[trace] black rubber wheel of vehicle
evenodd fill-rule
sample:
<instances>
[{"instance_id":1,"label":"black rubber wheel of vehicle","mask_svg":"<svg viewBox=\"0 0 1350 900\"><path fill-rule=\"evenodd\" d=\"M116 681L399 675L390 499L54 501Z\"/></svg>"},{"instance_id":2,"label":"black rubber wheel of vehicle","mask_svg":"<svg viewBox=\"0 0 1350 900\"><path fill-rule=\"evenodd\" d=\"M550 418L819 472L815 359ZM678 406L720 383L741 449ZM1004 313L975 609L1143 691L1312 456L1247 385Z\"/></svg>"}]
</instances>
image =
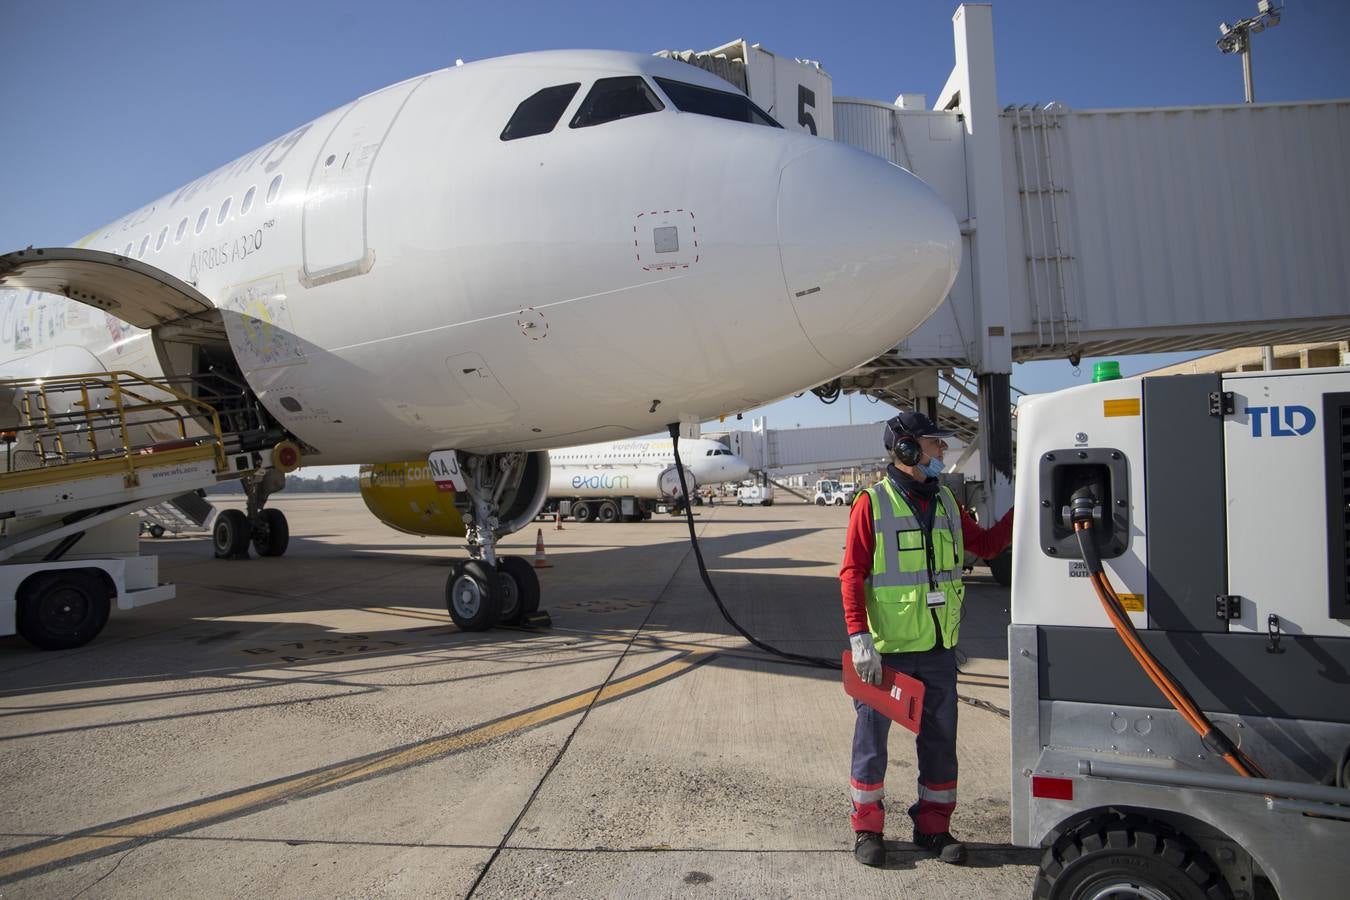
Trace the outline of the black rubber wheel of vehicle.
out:
<instances>
[{"instance_id":1,"label":"black rubber wheel of vehicle","mask_svg":"<svg viewBox=\"0 0 1350 900\"><path fill-rule=\"evenodd\" d=\"M270 508L260 511L264 526L259 529L254 529L251 536L252 545L260 557L278 557L283 555L288 547L289 537L288 523L284 513L279 510Z\"/></svg>"},{"instance_id":2,"label":"black rubber wheel of vehicle","mask_svg":"<svg viewBox=\"0 0 1350 900\"><path fill-rule=\"evenodd\" d=\"M216 518L212 532L215 557L225 559L248 558L252 529L247 517L243 512L235 509L228 509L220 512Z\"/></svg>"},{"instance_id":3,"label":"black rubber wheel of vehicle","mask_svg":"<svg viewBox=\"0 0 1350 900\"><path fill-rule=\"evenodd\" d=\"M773 500L764 500L762 505L765 507L771 507L773 504Z\"/></svg>"},{"instance_id":4,"label":"black rubber wheel of vehicle","mask_svg":"<svg viewBox=\"0 0 1350 900\"><path fill-rule=\"evenodd\" d=\"M577 503L572 506L571 515L574 520L580 523L584 523L592 520L593 511L591 505L587 503Z\"/></svg>"},{"instance_id":5,"label":"black rubber wheel of vehicle","mask_svg":"<svg viewBox=\"0 0 1350 900\"><path fill-rule=\"evenodd\" d=\"M1090 821L1059 838L1043 855L1032 896L1044 900L1088 900L1092 898L1138 898L1142 900L1227 900L1232 896L1215 866L1191 840L1166 826L1139 818L1132 817Z\"/></svg>"},{"instance_id":6,"label":"black rubber wheel of vehicle","mask_svg":"<svg viewBox=\"0 0 1350 900\"><path fill-rule=\"evenodd\" d=\"M987 562L994 578L999 585L1006 587L1010 587L1012 580L1012 558L1010 549L1006 549Z\"/></svg>"},{"instance_id":7,"label":"black rubber wheel of vehicle","mask_svg":"<svg viewBox=\"0 0 1350 900\"><path fill-rule=\"evenodd\" d=\"M446 592L447 609L452 620L461 630L472 632L489 630L500 621L503 601L500 576L484 562L475 559L457 563L447 581Z\"/></svg>"},{"instance_id":8,"label":"black rubber wheel of vehicle","mask_svg":"<svg viewBox=\"0 0 1350 900\"><path fill-rule=\"evenodd\" d=\"M745 502L741 499L737 499L736 504L738 506L743 507Z\"/></svg>"},{"instance_id":9,"label":"black rubber wheel of vehicle","mask_svg":"<svg viewBox=\"0 0 1350 900\"><path fill-rule=\"evenodd\" d=\"M619 505L613 501L605 501L599 504L596 514L596 517L599 522L606 524L616 522L619 517Z\"/></svg>"},{"instance_id":10,"label":"black rubber wheel of vehicle","mask_svg":"<svg viewBox=\"0 0 1350 900\"><path fill-rule=\"evenodd\" d=\"M45 650L71 649L86 644L100 633L109 617L111 592L102 579L86 572L63 572L57 571L38 575L25 582L17 597L16 631L24 638L38 648Z\"/></svg>"},{"instance_id":11,"label":"black rubber wheel of vehicle","mask_svg":"<svg viewBox=\"0 0 1350 900\"><path fill-rule=\"evenodd\" d=\"M160 524L152 524L148 530L151 537L157 539L163 537L165 530Z\"/></svg>"},{"instance_id":12,"label":"black rubber wheel of vehicle","mask_svg":"<svg viewBox=\"0 0 1350 900\"><path fill-rule=\"evenodd\" d=\"M819 497L815 499L815 505L820 506L825 506L826 502L823 497Z\"/></svg>"},{"instance_id":13,"label":"black rubber wheel of vehicle","mask_svg":"<svg viewBox=\"0 0 1350 900\"><path fill-rule=\"evenodd\" d=\"M523 558L514 556L500 558L498 564L498 572L502 587L503 599L500 620L501 624L518 625L539 609L541 591L537 573L531 564Z\"/></svg>"}]
</instances>

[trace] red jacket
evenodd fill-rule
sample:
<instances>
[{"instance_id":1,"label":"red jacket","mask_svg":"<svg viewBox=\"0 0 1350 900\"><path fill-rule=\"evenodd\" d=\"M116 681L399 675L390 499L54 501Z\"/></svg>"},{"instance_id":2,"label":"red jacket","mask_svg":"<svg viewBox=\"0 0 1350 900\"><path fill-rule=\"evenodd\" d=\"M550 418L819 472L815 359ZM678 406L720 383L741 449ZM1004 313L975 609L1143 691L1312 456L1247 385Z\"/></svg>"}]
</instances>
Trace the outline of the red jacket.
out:
<instances>
[{"instance_id":1,"label":"red jacket","mask_svg":"<svg viewBox=\"0 0 1350 900\"><path fill-rule=\"evenodd\" d=\"M869 496L863 493L853 505L848 525L843 563L840 571L841 591L847 632L851 635L869 630L865 603L864 580L870 572L875 550L875 525L871 513ZM991 528L985 530L963 509L961 513L962 538L967 553L986 559L995 556L1011 544L1013 513L1011 509ZM911 501L918 505L917 513L926 509L928 501L917 497Z\"/></svg>"}]
</instances>

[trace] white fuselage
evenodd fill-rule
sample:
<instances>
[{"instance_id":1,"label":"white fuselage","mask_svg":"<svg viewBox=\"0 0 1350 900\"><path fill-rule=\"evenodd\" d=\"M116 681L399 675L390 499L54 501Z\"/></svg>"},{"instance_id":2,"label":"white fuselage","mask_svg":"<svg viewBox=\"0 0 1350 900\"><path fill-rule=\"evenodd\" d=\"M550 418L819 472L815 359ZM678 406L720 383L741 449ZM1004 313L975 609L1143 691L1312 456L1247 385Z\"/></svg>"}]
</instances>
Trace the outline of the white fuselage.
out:
<instances>
[{"instance_id":1,"label":"white fuselage","mask_svg":"<svg viewBox=\"0 0 1350 900\"><path fill-rule=\"evenodd\" d=\"M549 498L613 496L629 495L650 498L661 498L659 475L676 463L670 438L644 438L553 450L549 452L551 478ZM681 461L697 485L704 486L739 480L749 475L749 466L720 442L709 439L681 439L680 444Z\"/></svg>"},{"instance_id":2,"label":"white fuselage","mask_svg":"<svg viewBox=\"0 0 1350 900\"><path fill-rule=\"evenodd\" d=\"M924 184L900 168L842 145L773 127L678 111L655 76L727 91L722 81L687 64L637 54L557 51L509 57L439 71L380 90L332 112L87 236L77 246L136 258L194 286L222 310L230 349L250 388L279 423L315 450L314 464L416 459L439 447L479 452L565 446L584 438L623 438L750 408L824 381L889 350L940 304L957 273L960 241L953 216ZM166 357L153 334L62 296L0 289L0 378L118 369L159 375ZM644 76L665 108L587 128L568 125L597 78ZM543 88L566 83L581 85L554 129L531 137L503 141L502 130L521 102Z\"/></svg>"}]
</instances>

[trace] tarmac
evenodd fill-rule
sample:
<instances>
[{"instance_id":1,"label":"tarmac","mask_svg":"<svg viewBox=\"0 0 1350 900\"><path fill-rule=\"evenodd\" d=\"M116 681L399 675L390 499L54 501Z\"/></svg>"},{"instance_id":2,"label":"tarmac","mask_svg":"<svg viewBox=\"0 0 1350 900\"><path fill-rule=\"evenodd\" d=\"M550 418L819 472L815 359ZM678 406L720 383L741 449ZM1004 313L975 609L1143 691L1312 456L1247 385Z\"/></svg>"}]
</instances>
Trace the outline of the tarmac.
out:
<instances>
[{"instance_id":1,"label":"tarmac","mask_svg":"<svg viewBox=\"0 0 1350 900\"><path fill-rule=\"evenodd\" d=\"M893 728L888 782L887 867L873 870L854 862L849 822L848 771L854 713L836 671L787 661L752 647L724 621L702 583L683 518L610 525L542 522L503 541L503 551L533 559L537 529L542 529L549 567L538 572L553 628L460 633L445 614L444 581L462 548L450 540L407 536L377 522L356 495L299 494L272 499L290 520L291 547L281 559L215 560L205 534L142 539L142 553L160 555L161 579L178 585L177 599L113 615L103 634L82 649L43 653L12 636L0 643L0 897L791 897L900 895L949 899L1029 896L1041 851L1010 846L1006 638L1009 596L982 567L970 574L961 643L960 798L952 829L972 849L967 866L946 865L908 843L915 773L912 734ZM736 619L757 638L784 650L838 660L847 648L837 578L847 511L795 502L767 507L698 507L694 521L713 584Z\"/></svg>"}]
</instances>

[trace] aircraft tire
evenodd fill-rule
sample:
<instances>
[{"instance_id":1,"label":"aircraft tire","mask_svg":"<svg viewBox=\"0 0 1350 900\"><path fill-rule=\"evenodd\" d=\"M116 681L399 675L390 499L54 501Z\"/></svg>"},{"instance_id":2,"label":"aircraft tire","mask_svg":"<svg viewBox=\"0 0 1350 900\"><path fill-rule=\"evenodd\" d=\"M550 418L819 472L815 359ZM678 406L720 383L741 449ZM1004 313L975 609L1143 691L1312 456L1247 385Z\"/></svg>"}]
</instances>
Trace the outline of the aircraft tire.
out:
<instances>
[{"instance_id":1,"label":"aircraft tire","mask_svg":"<svg viewBox=\"0 0 1350 900\"><path fill-rule=\"evenodd\" d=\"M157 539L163 537L165 530L160 524L152 524L148 530L151 537Z\"/></svg>"},{"instance_id":2,"label":"aircraft tire","mask_svg":"<svg viewBox=\"0 0 1350 900\"><path fill-rule=\"evenodd\" d=\"M70 649L86 644L99 634L106 623L110 612L110 590L100 578L87 572L67 571L41 574L28 580L19 593L15 629L24 638L39 649L48 650Z\"/></svg>"},{"instance_id":3,"label":"aircraft tire","mask_svg":"<svg viewBox=\"0 0 1350 900\"><path fill-rule=\"evenodd\" d=\"M593 510L590 503L574 503L571 513L573 519L580 523L589 522L593 517Z\"/></svg>"},{"instance_id":4,"label":"aircraft tire","mask_svg":"<svg viewBox=\"0 0 1350 900\"><path fill-rule=\"evenodd\" d=\"M596 518L599 522L608 524L618 521L619 517L619 507L614 501L605 501L599 504L596 514Z\"/></svg>"},{"instance_id":5,"label":"aircraft tire","mask_svg":"<svg viewBox=\"0 0 1350 900\"><path fill-rule=\"evenodd\" d=\"M269 508L260 511L265 526L264 530L254 530L251 537L253 547L260 557L278 557L284 555L288 546L289 538L288 522L283 512Z\"/></svg>"},{"instance_id":6,"label":"aircraft tire","mask_svg":"<svg viewBox=\"0 0 1350 900\"><path fill-rule=\"evenodd\" d=\"M486 631L498 624L502 609L502 588L500 578L496 572L490 573L487 564L478 560L468 560L456 564L447 580L446 593L447 609L452 620L461 630L468 632Z\"/></svg>"},{"instance_id":7,"label":"aircraft tire","mask_svg":"<svg viewBox=\"0 0 1350 900\"><path fill-rule=\"evenodd\" d=\"M537 574L531 563L520 557L510 556L499 559L498 573L502 588L503 598L500 622L506 625L518 625L538 610L541 592Z\"/></svg>"},{"instance_id":8,"label":"aircraft tire","mask_svg":"<svg viewBox=\"0 0 1350 900\"><path fill-rule=\"evenodd\" d=\"M252 529L247 517L243 512L233 509L228 509L221 512L216 518L212 532L214 549L216 558L227 559L248 558Z\"/></svg>"}]
</instances>

